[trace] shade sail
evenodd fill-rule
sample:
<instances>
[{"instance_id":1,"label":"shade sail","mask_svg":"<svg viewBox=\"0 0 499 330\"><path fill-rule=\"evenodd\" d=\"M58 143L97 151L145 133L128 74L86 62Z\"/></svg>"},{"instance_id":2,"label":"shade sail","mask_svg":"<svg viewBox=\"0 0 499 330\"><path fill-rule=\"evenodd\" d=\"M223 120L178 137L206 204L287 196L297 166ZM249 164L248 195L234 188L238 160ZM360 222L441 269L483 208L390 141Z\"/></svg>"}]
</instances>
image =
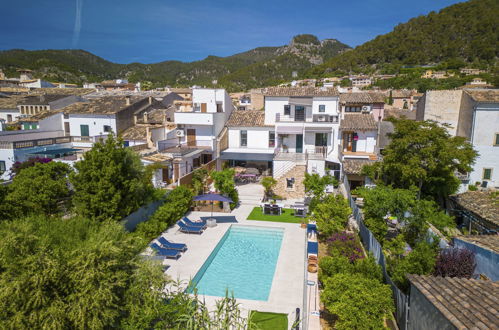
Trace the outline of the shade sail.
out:
<instances>
[{"instance_id":1,"label":"shade sail","mask_svg":"<svg viewBox=\"0 0 499 330\"><path fill-rule=\"evenodd\" d=\"M194 197L193 200L196 201L212 201L229 202L233 202L231 199L222 195L216 194L202 194L204 195L199 195Z\"/></svg>"}]
</instances>

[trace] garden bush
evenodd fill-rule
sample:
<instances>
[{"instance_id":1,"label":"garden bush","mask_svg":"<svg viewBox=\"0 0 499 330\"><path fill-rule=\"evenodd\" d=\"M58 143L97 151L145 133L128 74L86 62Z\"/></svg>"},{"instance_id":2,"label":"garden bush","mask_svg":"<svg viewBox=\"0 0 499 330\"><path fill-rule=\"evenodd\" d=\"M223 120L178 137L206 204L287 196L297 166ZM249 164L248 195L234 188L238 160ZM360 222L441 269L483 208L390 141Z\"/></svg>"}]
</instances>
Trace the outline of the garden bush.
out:
<instances>
[{"instance_id":1,"label":"garden bush","mask_svg":"<svg viewBox=\"0 0 499 330\"><path fill-rule=\"evenodd\" d=\"M392 293L390 287L377 280L371 279L358 274L340 273L328 278L324 282L324 289L321 294L321 298L327 310L338 317L334 325L334 329L379 329L384 328L384 321L385 317L389 317L394 310L394 304L392 298Z\"/></svg>"},{"instance_id":2,"label":"garden bush","mask_svg":"<svg viewBox=\"0 0 499 330\"><path fill-rule=\"evenodd\" d=\"M222 194L232 199L233 203L230 203L230 208L234 209L239 201L238 192L235 185L234 177L235 173L234 169L228 168L221 171L215 171L210 174L211 177L214 181L214 185L217 190Z\"/></svg>"},{"instance_id":3,"label":"garden bush","mask_svg":"<svg viewBox=\"0 0 499 330\"><path fill-rule=\"evenodd\" d=\"M476 265L475 259L475 255L472 251L465 249L453 248L441 250L437 258L434 272L433 273L434 276L450 277L467 278L471 278L474 272Z\"/></svg>"},{"instance_id":4,"label":"garden bush","mask_svg":"<svg viewBox=\"0 0 499 330\"><path fill-rule=\"evenodd\" d=\"M389 272L392 279L401 290L407 292L409 285L406 275L408 274L427 275L433 272L435 265L438 248L438 243L433 243L431 244L424 241L417 244L415 248L405 257L400 259L398 258L390 258L388 265Z\"/></svg>"},{"instance_id":5,"label":"garden bush","mask_svg":"<svg viewBox=\"0 0 499 330\"><path fill-rule=\"evenodd\" d=\"M359 240L356 235L349 233L343 231L343 232L332 234L326 241L328 248L329 253L334 256L340 255L347 258L350 262L354 262L355 260L360 259L364 257L361 245Z\"/></svg>"},{"instance_id":6,"label":"garden bush","mask_svg":"<svg viewBox=\"0 0 499 330\"><path fill-rule=\"evenodd\" d=\"M331 194L324 198L321 202L317 204L311 218L316 221L320 235L328 237L334 233L342 232L346 227L348 222L348 218L351 212L348 202L343 196Z\"/></svg>"},{"instance_id":7,"label":"garden bush","mask_svg":"<svg viewBox=\"0 0 499 330\"><path fill-rule=\"evenodd\" d=\"M331 277L339 273L356 274L360 275L366 278L382 281L383 276L381 266L378 265L372 255L367 258L358 259L351 263L345 256L326 256L320 259L319 266L319 278L323 283L327 277Z\"/></svg>"},{"instance_id":8,"label":"garden bush","mask_svg":"<svg viewBox=\"0 0 499 330\"><path fill-rule=\"evenodd\" d=\"M137 226L136 233L149 241L155 238L179 220L190 208L193 196L191 191L185 186L179 186L173 190L166 196L164 204L158 208L158 210L146 221L141 223Z\"/></svg>"}]
</instances>

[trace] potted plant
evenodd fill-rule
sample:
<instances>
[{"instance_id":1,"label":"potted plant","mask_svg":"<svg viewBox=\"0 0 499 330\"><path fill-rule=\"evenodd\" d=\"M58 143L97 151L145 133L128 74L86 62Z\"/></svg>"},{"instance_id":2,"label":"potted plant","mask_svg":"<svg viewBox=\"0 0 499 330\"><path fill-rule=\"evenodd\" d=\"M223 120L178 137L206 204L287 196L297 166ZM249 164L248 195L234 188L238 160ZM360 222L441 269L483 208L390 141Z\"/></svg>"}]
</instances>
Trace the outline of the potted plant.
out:
<instances>
[{"instance_id":1,"label":"potted plant","mask_svg":"<svg viewBox=\"0 0 499 330\"><path fill-rule=\"evenodd\" d=\"M300 228L305 228L303 229L307 228L309 221L308 217L304 217L306 218L303 218L300 226L302 227Z\"/></svg>"}]
</instances>

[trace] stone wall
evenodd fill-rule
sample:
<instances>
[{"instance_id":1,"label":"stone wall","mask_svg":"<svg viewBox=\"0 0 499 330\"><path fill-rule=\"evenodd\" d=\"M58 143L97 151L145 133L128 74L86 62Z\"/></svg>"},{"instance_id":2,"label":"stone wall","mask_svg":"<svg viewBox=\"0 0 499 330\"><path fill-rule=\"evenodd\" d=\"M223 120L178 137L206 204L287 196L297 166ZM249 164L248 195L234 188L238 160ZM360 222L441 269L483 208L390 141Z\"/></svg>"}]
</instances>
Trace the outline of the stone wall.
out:
<instances>
[{"instance_id":1,"label":"stone wall","mask_svg":"<svg viewBox=\"0 0 499 330\"><path fill-rule=\"evenodd\" d=\"M294 167L284 175L277 180L276 186L274 189L274 193L287 199L300 199L305 197L305 190L303 182L305 178L306 169L306 165L297 165ZM285 179L289 179L294 178L294 188L287 188L287 180Z\"/></svg>"}]
</instances>

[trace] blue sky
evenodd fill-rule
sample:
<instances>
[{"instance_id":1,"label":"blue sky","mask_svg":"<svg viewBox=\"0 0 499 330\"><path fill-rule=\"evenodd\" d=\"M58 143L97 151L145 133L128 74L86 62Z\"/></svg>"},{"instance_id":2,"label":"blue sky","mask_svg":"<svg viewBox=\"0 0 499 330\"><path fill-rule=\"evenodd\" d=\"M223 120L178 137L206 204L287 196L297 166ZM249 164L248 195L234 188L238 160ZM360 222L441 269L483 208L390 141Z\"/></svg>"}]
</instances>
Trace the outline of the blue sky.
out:
<instances>
[{"instance_id":1,"label":"blue sky","mask_svg":"<svg viewBox=\"0 0 499 330\"><path fill-rule=\"evenodd\" d=\"M439 10L458 1L448 0L299 0L253 0L249 1L233 0L220 0L214 1L192 0L175 1L167 0L37 0L17 1L1 0L0 23L0 49L20 48L25 49L64 49L73 48L84 49L111 61L121 63L137 62L150 63L171 59L185 61L200 60L209 55L226 56L261 46L277 46L287 44L294 35L304 33L316 34L320 39L335 38L351 46L356 46L377 36L391 31L394 26L416 16ZM78 4L81 9L81 16L78 24L76 12ZM75 35L75 28L80 25L80 33Z\"/></svg>"}]
</instances>

